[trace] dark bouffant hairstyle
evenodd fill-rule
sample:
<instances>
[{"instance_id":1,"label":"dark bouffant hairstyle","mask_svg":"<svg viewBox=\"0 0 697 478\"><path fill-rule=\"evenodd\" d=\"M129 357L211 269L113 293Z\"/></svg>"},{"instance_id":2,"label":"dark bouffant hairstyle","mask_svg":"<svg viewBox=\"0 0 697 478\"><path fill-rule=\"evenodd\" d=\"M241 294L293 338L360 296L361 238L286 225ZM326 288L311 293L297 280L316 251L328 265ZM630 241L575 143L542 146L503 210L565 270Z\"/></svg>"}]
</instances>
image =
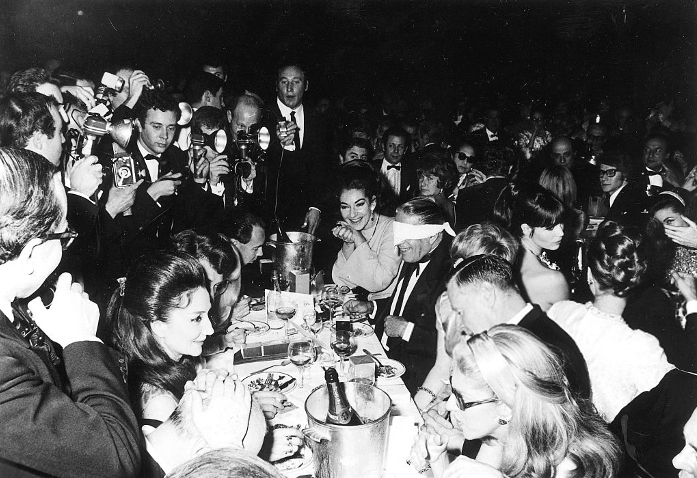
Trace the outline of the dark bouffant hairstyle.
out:
<instances>
[{"instance_id":1,"label":"dark bouffant hairstyle","mask_svg":"<svg viewBox=\"0 0 697 478\"><path fill-rule=\"evenodd\" d=\"M167 252L160 251L142 257L129 271L124 286L113 293L107 312L111 327L111 341L113 346L124 354L129 366L129 387L132 397L139 397L141 388L145 384L165 390L180 399L186 382L195 378L197 358L184 356L178 363L172 359L160 345L152 331L151 324L156 321L167 321L171 311L189 302L193 292L200 288L206 289L207 281L205 271L195 258L185 252ZM139 400L134 399L133 404L140 417Z\"/></svg>"},{"instance_id":2,"label":"dark bouffant hairstyle","mask_svg":"<svg viewBox=\"0 0 697 478\"><path fill-rule=\"evenodd\" d=\"M51 114L51 107L59 108L55 98L32 92L34 93L10 93L0 99L0 146L16 148L23 148L27 146L34 133L44 133L49 139L54 137L56 124Z\"/></svg>"},{"instance_id":3,"label":"dark bouffant hairstyle","mask_svg":"<svg viewBox=\"0 0 697 478\"><path fill-rule=\"evenodd\" d=\"M617 297L625 297L640 285L646 276L647 268L647 262L641 234L633 228L625 226L613 221L606 221L599 228L595 237L590 243L588 251L588 265L601 290L612 290Z\"/></svg>"},{"instance_id":4,"label":"dark bouffant hairstyle","mask_svg":"<svg viewBox=\"0 0 697 478\"><path fill-rule=\"evenodd\" d=\"M372 200L373 197L378 198L379 192L379 179L377 174L370 169L359 167L347 167L341 169L339 181L339 187L337 191L337 197L344 191L354 189L363 191L366 197Z\"/></svg>"},{"instance_id":5,"label":"dark bouffant hairstyle","mask_svg":"<svg viewBox=\"0 0 697 478\"><path fill-rule=\"evenodd\" d=\"M435 152L428 152L422 155L417 165L417 173L419 176L424 175L431 175L438 178L437 186L443 189L446 196L451 191L457 180L458 174L455 164L451 161L447 152L433 151Z\"/></svg>"},{"instance_id":6,"label":"dark bouffant hairstyle","mask_svg":"<svg viewBox=\"0 0 697 478\"><path fill-rule=\"evenodd\" d=\"M542 227L551 228L563 222L565 211L564 204L550 192L538 184L524 184L520 185L512 184L503 189L498 199L494 210L496 218L504 224L514 236L519 237L523 236L521 225L526 224L532 228Z\"/></svg>"}]
</instances>

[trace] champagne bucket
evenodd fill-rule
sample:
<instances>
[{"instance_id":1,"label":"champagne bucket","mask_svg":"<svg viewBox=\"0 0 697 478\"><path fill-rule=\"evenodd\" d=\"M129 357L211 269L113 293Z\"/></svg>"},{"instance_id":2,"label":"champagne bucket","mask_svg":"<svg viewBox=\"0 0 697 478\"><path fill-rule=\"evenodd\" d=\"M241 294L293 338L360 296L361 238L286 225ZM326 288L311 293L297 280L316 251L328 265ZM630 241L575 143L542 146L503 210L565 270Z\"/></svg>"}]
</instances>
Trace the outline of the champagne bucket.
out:
<instances>
[{"instance_id":1,"label":"champagne bucket","mask_svg":"<svg viewBox=\"0 0 697 478\"><path fill-rule=\"evenodd\" d=\"M279 272L279 279L287 284L290 282L290 271L303 272L311 272L313 248L317 238L310 234L302 232L286 232L292 243L284 242L277 242L277 234L272 234L269 238L268 244L274 248L273 258L274 268Z\"/></svg>"},{"instance_id":2,"label":"champagne bucket","mask_svg":"<svg viewBox=\"0 0 697 478\"><path fill-rule=\"evenodd\" d=\"M305 403L309 429L304 431L306 444L312 448L316 478L360 478L374 471L383 469L387 445L391 400L388 394L378 388L365 384L354 382L344 383L347 400L359 416L368 423L357 426L344 426L325 423L329 400L326 385L319 387L310 394Z\"/></svg>"}]
</instances>

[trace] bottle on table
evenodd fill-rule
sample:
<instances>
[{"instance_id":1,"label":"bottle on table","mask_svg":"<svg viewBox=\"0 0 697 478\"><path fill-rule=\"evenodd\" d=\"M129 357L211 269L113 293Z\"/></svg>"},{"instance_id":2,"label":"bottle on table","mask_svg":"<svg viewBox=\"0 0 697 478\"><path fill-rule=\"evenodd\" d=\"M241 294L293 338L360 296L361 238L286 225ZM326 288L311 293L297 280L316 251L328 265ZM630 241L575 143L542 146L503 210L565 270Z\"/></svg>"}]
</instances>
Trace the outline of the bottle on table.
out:
<instances>
[{"instance_id":1,"label":"bottle on table","mask_svg":"<svg viewBox=\"0 0 697 478\"><path fill-rule=\"evenodd\" d=\"M363 420L358 416L347 400L343 383L339 381L338 373L335 368L331 367L325 371L325 378L329 400L328 413L327 411L326 423L330 424L350 426L364 425Z\"/></svg>"}]
</instances>

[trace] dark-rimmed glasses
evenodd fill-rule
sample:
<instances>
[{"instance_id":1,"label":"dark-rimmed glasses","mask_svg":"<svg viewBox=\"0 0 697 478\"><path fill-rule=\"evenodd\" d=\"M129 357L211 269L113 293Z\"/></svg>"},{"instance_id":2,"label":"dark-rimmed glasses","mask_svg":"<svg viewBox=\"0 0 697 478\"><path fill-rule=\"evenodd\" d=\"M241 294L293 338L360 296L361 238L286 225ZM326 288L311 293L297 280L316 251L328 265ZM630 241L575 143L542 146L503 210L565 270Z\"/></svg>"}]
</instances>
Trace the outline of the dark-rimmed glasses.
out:
<instances>
[{"instance_id":1,"label":"dark-rimmed glasses","mask_svg":"<svg viewBox=\"0 0 697 478\"><path fill-rule=\"evenodd\" d=\"M74 240L79 234L69 227L65 232L59 233L54 233L48 234L39 238L42 242L42 243L53 240L60 240L62 249L67 250Z\"/></svg>"},{"instance_id":2,"label":"dark-rimmed glasses","mask_svg":"<svg viewBox=\"0 0 697 478\"><path fill-rule=\"evenodd\" d=\"M496 402L500 399L494 396L484 400L467 402L464 398L452 385L452 376L450 379L450 386L452 393L456 400L457 405L460 411L464 411L470 408L484 404Z\"/></svg>"},{"instance_id":3,"label":"dark-rimmed glasses","mask_svg":"<svg viewBox=\"0 0 697 478\"><path fill-rule=\"evenodd\" d=\"M229 279L225 279L218 283L213 286L213 292L214 296L220 296L225 293L229 285L233 283L233 281Z\"/></svg>"},{"instance_id":4,"label":"dark-rimmed glasses","mask_svg":"<svg viewBox=\"0 0 697 478\"><path fill-rule=\"evenodd\" d=\"M601 179L606 176L609 178L611 178L615 176L618 170L615 168L611 169L603 170L599 170L598 174Z\"/></svg>"}]
</instances>

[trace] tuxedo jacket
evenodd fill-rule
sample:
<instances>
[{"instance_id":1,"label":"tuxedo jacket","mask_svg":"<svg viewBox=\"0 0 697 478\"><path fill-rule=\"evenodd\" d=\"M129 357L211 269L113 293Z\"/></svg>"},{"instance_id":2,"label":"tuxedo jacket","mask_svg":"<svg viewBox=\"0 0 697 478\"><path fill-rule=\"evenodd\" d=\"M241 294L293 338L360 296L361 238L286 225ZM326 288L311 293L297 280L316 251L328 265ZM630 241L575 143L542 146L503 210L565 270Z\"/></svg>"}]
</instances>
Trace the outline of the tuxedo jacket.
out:
<instances>
[{"instance_id":1,"label":"tuxedo jacket","mask_svg":"<svg viewBox=\"0 0 697 478\"><path fill-rule=\"evenodd\" d=\"M571 336L552 320L547 315L538 305L534 304L532 310L517 324L533 333L540 339L560 354L564 361L564 369L572 390L585 398L591 398L591 391L590 380L586 362L580 350Z\"/></svg>"},{"instance_id":2,"label":"tuxedo jacket","mask_svg":"<svg viewBox=\"0 0 697 478\"><path fill-rule=\"evenodd\" d=\"M0 311L0 421L2 425L0 436L0 476L7 477L42 476L71 477L113 477L136 476L140 465L140 430L131 407L116 354L100 342L89 341L77 342L67 346L62 352L61 373L57 370L43 349L32 348L14 327L9 318ZM60 376L66 376L68 383L61 383Z\"/></svg>"},{"instance_id":3,"label":"tuxedo jacket","mask_svg":"<svg viewBox=\"0 0 697 478\"><path fill-rule=\"evenodd\" d=\"M649 198L646 193L646 186L639 182L630 181L619 193L615 199L606 216L605 220L622 220L624 219L633 220L639 217L643 212L647 211L649 204Z\"/></svg>"},{"instance_id":4,"label":"tuxedo jacket","mask_svg":"<svg viewBox=\"0 0 697 478\"><path fill-rule=\"evenodd\" d=\"M221 197L214 194L192 180L188 168L188 155L173 144L163 152L159 161L159 177L169 173L182 173L181 183L175 195L161 197L156 203L146 191L152 183L145 161L137 146L137 141L131 141L127 150L132 155L138 175L145 180L137 190L134 203L131 209L133 215L127 216L120 214L115 218L114 227L104 232L105 266L113 278L123 276L132 263L144 254L167 246L172 235L183 230L203 228L214 218L219 217L223 202ZM108 198L108 190L114 182L111 173L104 183L107 188L101 199L104 203Z\"/></svg>"},{"instance_id":5,"label":"tuxedo jacket","mask_svg":"<svg viewBox=\"0 0 697 478\"><path fill-rule=\"evenodd\" d=\"M445 290L445 280L451 267L451 260L449 254L449 250L452 239L444 233L442 241L431 254L431 260L424 270L419 274L418 279L410 294L404 297L404 309L402 317L415 325L409 341L405 341L400 338L391 337L386 341L389 348L387 356L401 362L407 367L402 379L412 395L416 393L417 387L421 385L435 362L437 346L437 338L435 304L438 298ZM397 287L387 305L379 313L376 319L376 335L381 338L384 331L385 320L388 315L393 302L397 299L401 287ZM398 281L404 277L404 268L401 269Z\"/></svg>"},{"instance_id":6,"label":"tuxedo jacket","mask_svg":"<svg viewBox=\"0 0 697 478\"><path fill-rule=\"evenodd\" d=\"M382 164L382 160L370 163L373 169L379 178L380 184L379 213L386 216L395 217L396 208L402 204L419 195L418 182L415 159L411 156L405 153L400 166L400 191L397 195L389 183L387 177L381 170Z\"/></svg>"},{"instance_id":7,"label":"tuxedo jacket","mask_svg":"<svg viewBox=\"0 0 697 478\"><path fill-rule=\"evenodd\" d=\"M272 142L267 152L266 168L267 178L266 213L267 220L273 218L273 213L276 202L276 194L278 194L277 217L287 230L298 230L309 207L315 207L326 213L330 189L330 173L335 172L337 165L330 152L330 132L322 119L311 112L309 108L304 107L304 133L301 150L291 151L285 150L277 139ZM274 98L270 109L272 117L268 125L269 131L275 131L278 121L290 119L283 117Z\"/></svg>"}]
</instances>

